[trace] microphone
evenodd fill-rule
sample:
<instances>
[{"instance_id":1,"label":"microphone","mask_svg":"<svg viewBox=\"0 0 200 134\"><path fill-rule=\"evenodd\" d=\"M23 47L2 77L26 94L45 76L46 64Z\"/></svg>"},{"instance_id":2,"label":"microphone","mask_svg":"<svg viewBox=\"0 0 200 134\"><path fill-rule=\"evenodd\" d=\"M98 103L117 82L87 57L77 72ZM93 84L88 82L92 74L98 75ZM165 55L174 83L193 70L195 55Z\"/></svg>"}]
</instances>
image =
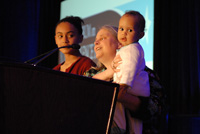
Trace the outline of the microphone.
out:
<instances>
[{"instance_id":1,"label":"microphone","mask_svg":"<svg viewBox=\"0 0 200 134\"><path fill-rule=\"evenodd\" d=\"M48 57L54 53L58 50L62 48L69 48L76 49L80 49L80 45L78 44L71 44L73 45L64 46L56 48L47 52L36 57L24 62L25 63L29 63L29 62L34 60L42 56L45 56L39 60L37 62L30 64L35 66L36 66L36 65Z\"/></svg>"},{"instance_id":2,"label":"microphone","mask_svg":"<svg viewBox=\"0 0 200 134\"><path fill-rule=\"evenodd\" d=\"M63 46L55 49L67 48L80 49L80 45L78 44L71 44L73 45Z\"/></svg>"},{"instance_id":3,"label":"microphone","mask_svg":"<svg viewBox=\"0 0 200 134\"><path fill-rule=\"evenodd\" d=\"M67 48L80 49L80 45L78 44L73 44L65 47L64 45L62 48Z\"/></svg>"},{"instance_id":4,"label":"microphone","mask_svg":"<svg viewBox=\"0 0 200 134\"><path fill-rule=\"evenodd\" d=\"M67 48L80 49L80 45L78 44L71 44L73 45L63 46L56 49Z\"/></svg>"}]
</instances>

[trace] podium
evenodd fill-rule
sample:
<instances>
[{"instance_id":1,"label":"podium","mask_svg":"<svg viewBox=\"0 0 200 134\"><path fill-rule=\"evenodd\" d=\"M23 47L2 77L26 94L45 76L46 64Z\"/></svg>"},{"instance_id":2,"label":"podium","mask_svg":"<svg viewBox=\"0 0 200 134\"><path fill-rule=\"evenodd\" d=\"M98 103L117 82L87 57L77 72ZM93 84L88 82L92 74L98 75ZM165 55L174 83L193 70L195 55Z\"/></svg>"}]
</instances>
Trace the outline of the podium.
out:
<instances>
[{"instance_id":1,"label":"podium","mask_svg":"<svg viewBox=\"0 0 200 134\"><path fill-rule=\"evenodd\" d=\"M109 134L115 107L119 85L82 76L75 75L53 70L44 68L21 63L12 63L0 62L0 106L1 110L0 117L0 121L1 125L0 130L0 134Z\"/></svg>"}]
</instances>

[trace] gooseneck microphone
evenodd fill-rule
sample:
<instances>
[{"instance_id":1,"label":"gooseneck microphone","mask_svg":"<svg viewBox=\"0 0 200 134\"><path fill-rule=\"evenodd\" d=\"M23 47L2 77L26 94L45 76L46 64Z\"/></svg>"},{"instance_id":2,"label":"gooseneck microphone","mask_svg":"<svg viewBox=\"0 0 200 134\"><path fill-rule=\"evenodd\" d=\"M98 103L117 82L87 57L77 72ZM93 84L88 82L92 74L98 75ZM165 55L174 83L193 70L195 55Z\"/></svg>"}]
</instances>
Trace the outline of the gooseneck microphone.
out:
<instances>
[{"instance_id":1,"label":"gooseneck microphone","mask_svg":"<svg viewBox=\"0 0 200 134\"><path fill-rule=\"evenodd\" d=\"M40 57L42 57L41 59L40 59L34 63L30 64L35 66L36 66L36 65L48 57L54 53L58 50L62 48L69 48L76 49L80 49L80 45L78 44L71 44L73 45L64 46L56 48L45 53L33 58L29 60L24 62L25 63L29 63L34 60ZM43 57L41 56L45 56Z\"/></svg>"},{"instance_id":2,"label":"gooseneck microphone","mask_svg":"<svg viewBox=\"0 0 200 134\"><path fill-rule=\"evenodd\" d=\"M80 45L78 44L72 44L72 45L60 47L61 48L67 48L80 49Z\"/></svg>"}]
</instances>

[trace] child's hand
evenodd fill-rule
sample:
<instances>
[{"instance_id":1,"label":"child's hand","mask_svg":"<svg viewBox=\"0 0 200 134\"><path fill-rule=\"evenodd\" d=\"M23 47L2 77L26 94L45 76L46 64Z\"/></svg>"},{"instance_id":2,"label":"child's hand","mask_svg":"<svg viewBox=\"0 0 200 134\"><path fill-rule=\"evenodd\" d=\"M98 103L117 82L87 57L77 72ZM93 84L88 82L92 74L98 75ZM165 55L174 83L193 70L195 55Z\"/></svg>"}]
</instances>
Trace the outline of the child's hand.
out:
<instances>
[{"instance_id":1,"label":"child's hand","mask_svg":"<svg viewBox=\"0 0 200 134\"><path fill-rule=\"evenodd\" d=\"M121 69L117 68L122 62L122 60L120 56L121 55L116 55L113 61L112 60L111 66L114 72L119 72L120 70Z\"/></svg>"}]
</instances>

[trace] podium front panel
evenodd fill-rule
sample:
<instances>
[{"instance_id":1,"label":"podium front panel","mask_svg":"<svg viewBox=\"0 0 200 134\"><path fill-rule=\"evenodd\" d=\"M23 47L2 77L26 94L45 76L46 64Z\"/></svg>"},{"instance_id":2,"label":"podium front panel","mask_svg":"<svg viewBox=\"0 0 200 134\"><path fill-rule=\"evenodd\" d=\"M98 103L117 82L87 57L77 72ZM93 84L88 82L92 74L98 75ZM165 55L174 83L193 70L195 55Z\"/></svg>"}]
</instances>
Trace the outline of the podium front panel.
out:
<instances>
[{"instance_id":1,"label":"podium front panel","mask_svg":"<svg viewBox=\"0 0 200 134\"><path fill-rule=\"evenodd\" d=\"M1 123L1 128L0 132L3 134L53 134L102 134L109 133L115 106L116 98L119 85L94 79L52 70L23 64L13 63L0 63L0 85Z\"/></svg>"}]
</instances>

